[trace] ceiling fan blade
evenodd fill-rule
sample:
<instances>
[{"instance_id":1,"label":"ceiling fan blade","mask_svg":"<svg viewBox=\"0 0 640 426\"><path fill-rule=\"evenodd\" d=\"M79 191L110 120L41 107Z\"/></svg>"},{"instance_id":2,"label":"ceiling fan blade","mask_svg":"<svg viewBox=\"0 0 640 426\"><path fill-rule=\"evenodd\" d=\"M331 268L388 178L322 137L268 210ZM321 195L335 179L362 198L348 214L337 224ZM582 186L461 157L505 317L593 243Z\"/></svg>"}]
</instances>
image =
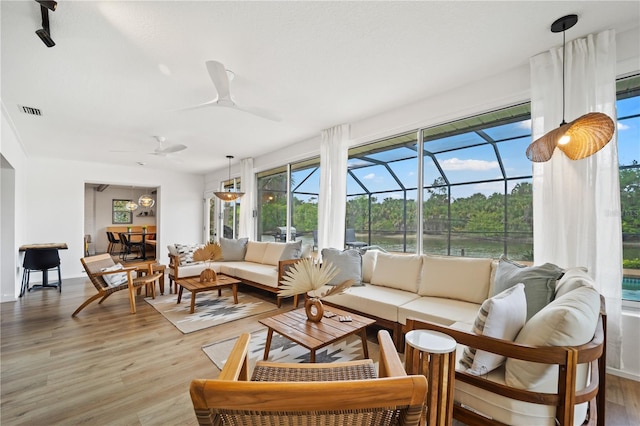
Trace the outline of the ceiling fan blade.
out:
<instances>
[{"instance_id":1,"label":"ceiling fan blade","mask_svg":"<svg viewBox=\"0 0 640 426\"><path fill-rule=\"evenodd\" d=\"M187 149L187 146L182 144L174 144L162 149L158 148L154 151L157 153L167 154L176 153L184 150Z\"/></svg>"},{"instance_id":2,"label":"ceiling fan blade","mask_svg":"<svg viewBox=\"0 0 640 426\"><path fill-rule=\"evenodd\" d=\"M236 105L236 108L241 111L249 113L268 120L278 122L282 121L282 118L272 113L265 109L256 107L248 107L240 106Z\"/></svg>"},{"instance_id":3,"label":"ceiling fan blade","mask_svg":"<svg viewBox=\"0 0 640 426\"><path fill-rule=\"evenodd\" d=\"M212 81L215 87L218 94L218 100L231 100L230 93L228 76L225 68L223 64L219 62L211 60L206 62L206 66Z\"/></svg>"},{"instance_id":4,"label":"ceiling fan blade","mask_svg":"<svg viewBox=\"0 0 640 426\"><path fill-rule=\"evenodd\" d=\"M186 111L193 110L209 106L216 106L219 98L217 98L210 101L208 101L204 103L192 106L180 108L174 111Z\"/></svg>"}]
</instances>

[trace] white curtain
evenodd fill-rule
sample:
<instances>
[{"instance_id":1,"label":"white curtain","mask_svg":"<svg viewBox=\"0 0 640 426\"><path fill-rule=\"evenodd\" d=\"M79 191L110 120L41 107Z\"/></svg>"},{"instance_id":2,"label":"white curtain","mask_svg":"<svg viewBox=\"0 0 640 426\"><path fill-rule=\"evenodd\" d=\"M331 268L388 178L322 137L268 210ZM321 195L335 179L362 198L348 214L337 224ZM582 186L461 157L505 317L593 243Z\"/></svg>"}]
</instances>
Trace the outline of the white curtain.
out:
<instances>
[{"instance_id":1,"label":"white curtain","mask_svg":"<svg viewBox=\"0 0 640 426\"><path fill-rule=\"evenodd\" d=\"M610 367L621 368L621 299L622 263L621 216L619 192L619 176L616 132L611 142L598 152L586 159L575 161L569 159L557 148L551 160L545 163L534 163L533 170L534 251L535 264L550 262L563 267L586 266L606 300L608 319L607 361ZM616 121L615 67L616 63L615 32L610 30L567 43L565 58L566 111L565 118L567 122L589 112L603 112ZM562 120L562 48L556 48L531 58L532 123L533 141L558 126Z\"/></svg>"},{"instance_id":2,"label":"white curtain","mask_svg":"<svg viewBox=\"0 0 640 426\"><path fill-rule=\"evenodd\" d=\"M246 158L241 160L241 188L244 195L240 200L239 237L247 237L251 240L255 240L255 220L254 216L255 204L255 176L253 162L253 158Z\"/></svg>"},{"instance_id":3,"label":"white curtain","mask_svg":"<svg viewBox=\"0 0 640 426\"><path fill-rule=\"evenodd\" d=\"M320 163L320 190L318 206L318 252L325 248L344 248L344 243L346 208L346 192L347 158L349 131L349 125L339 125L321 132Z\"/></svg>"}]
</instances>

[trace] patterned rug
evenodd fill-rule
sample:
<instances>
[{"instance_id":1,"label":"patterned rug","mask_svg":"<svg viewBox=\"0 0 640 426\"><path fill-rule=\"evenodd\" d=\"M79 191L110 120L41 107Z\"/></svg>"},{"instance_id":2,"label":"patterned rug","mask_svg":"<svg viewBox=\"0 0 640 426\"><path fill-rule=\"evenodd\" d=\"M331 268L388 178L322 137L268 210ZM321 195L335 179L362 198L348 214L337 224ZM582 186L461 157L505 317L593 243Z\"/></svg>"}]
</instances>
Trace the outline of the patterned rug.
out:
<instances>
[{"instance_id":1,"label":"patterned rug","mask_svg":"<svg viewBox=\"0 0 640 426\"><path fill-rule=\"evenodd\" d=\"M180 304L177 304L177 294L156 296L157 299L145 298L146 302L150 304L177 328L182 332L186 334L225 323L278 309L275 304L238 291L238 304L234 304L229 290L223 290L222 296L218 298L217 291L197 293L194 313L190 314L191 293L184 291Z\"/></svg>"},{"instance_id":2,"label":"patterned rug","mask_svg":"<svg viewBox=\"0 0 640 426\"><path fill-rule=\"evenodd\" d=\"M363 359L363 352L361 340L359 335L352 335L342 340L316 351L316 362L320 363L327 362L337 362ZM309 350L274 332L269 353L269 361L288 363L308 363L310 356ZM223 367L237 339L233 338L205 346L202 348L205 353L219 369ZM249 349L249 370L253 371L256 362L263 358L267 329L262 330L251 333L251 337ZM368 341L369 357L377 364L379 357L379 349L376 343Z\"/></svg>"}]
</instances>

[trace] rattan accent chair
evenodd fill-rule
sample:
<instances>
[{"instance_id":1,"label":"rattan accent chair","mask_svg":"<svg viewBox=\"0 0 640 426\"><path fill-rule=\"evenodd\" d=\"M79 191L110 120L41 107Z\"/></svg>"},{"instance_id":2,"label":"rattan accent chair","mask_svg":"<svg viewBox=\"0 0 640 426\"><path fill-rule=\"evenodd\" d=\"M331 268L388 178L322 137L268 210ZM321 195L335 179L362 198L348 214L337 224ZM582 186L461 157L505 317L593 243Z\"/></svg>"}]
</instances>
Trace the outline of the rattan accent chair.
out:
<instances>
[{"instance_id":1,"label":"rattan accent chair","mask_svg":"<svg viewBox=\"0 0 640 426\"><path fill-rule=\"evenodd\" d=\"M129 290L130 305L132 314L136 313L135 301L136 289L146 286L151 291L151 295L155 298L155 283L158 281L162 274L158 272L154 274L152 263L154 262L149 262L149 269L145 276L134 277L133 273L138 269L139 265L126 267L122 269L114 271L103 272L103 269L115 266L113 259L109 253L105 253L99 255L82 258L81 262L90 280L96 288L98 292L84 302L73 312L72 317L74 317L83 309L95 300L100 299L99 304L102 304L106 298L115 292L122 290ZM127 273L127 281L117 286L111 286L105 281L104 275Z\"/></svg>"},{"instance_id":2,"label":"rattan accent chair","mask_svg":"<svg viewBox=\"0 0 640 426\"><path fill-rule=\"evenodd\" d=\"M426 390L426 378L421 375L407 375L389 334L385 329L378 333L380 349L379 371L376 373L372 359L338 363L300 364L259 361L249 381L247 355L249 347L250 336L247 332L240 336L218 378L212 380L200 379L191 381L190 393L197 419L200 425L325 425L419 425L425 408Z\"/></svg>"}]
</instances>

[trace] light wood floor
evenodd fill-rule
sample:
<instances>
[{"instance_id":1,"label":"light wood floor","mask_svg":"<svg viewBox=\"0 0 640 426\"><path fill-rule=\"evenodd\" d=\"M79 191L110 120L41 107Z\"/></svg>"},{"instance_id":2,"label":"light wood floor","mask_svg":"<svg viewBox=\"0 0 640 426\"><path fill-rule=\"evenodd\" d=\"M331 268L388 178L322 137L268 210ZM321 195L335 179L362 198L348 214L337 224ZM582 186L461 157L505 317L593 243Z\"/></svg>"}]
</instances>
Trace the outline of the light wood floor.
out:
<instances>
[{"instance_id":1,"label":"light wood floor","mask_svg":"<svg viewBox=\"0 0 640 426\"><path fill-rule=\"evenodd\" d=\"M86 308L74 319L69 315L96 290L86 279L66 279L61 294L54 290L41 290L29 293L16 302L0 304L1 345L0 350L0 425L57 425L61 424L138 425L197 425L187 389L192 378L215 378L220 372L201 350L202 346L260 328L257 321L260 316L240 320L201 331L184 335L139 297L137 315L130 315L126 291L115 293L102 305L95 303ZM640 383L608 375L608 426L640 425ZM274 302L274 295L255 293ZM284 309L292 308L289 301Z\"/></svg>"}]
</instances>

